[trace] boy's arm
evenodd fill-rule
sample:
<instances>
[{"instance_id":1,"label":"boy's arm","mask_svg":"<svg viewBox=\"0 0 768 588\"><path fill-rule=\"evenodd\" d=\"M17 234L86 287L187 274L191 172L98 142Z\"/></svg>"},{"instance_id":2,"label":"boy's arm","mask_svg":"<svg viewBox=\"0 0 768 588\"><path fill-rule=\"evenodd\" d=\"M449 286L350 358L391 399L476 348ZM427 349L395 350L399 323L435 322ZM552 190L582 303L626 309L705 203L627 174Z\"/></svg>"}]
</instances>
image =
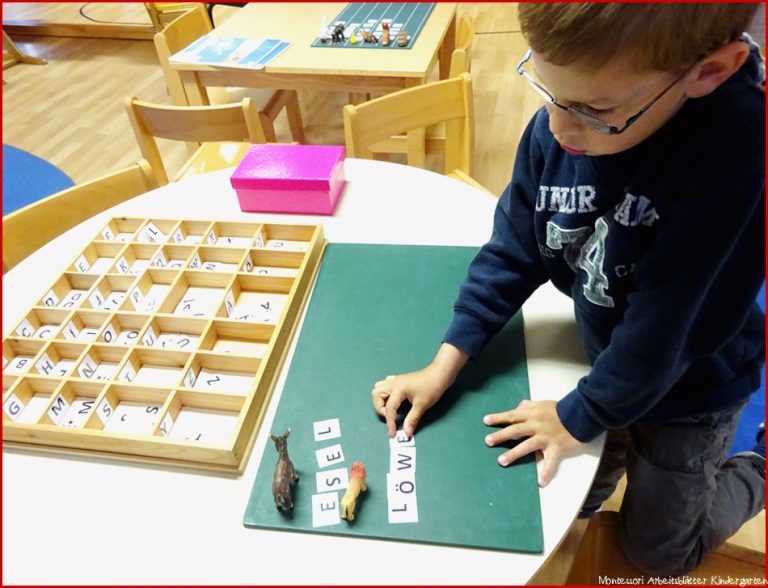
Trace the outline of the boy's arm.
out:
<instances>
[{"instance_id":1,"label":"boy's arm","mask_svg":"<svg viewBox=\"0 0 768 588\"><path fill-rule=\"evenodd\" d=\"M765 206L764 199L764 170L757 170L717 185L708 185L681 197L672 209L650 252L639 262L634 277L634 288L628 299L629 304L622 321L613 331L610 343L596 359L589 375L581 379L576 388L558 403L557 412L564 426L577 439L587 442L606 429L622 427L638 419L659 402L696 359L714 353L741 329L752 309L764 275Z\"/></svg>"},{"instance_id":2,"label":"boy's arm","mask_svg":"<svg viewBox=\"0 0 768 588\"><path fill-rule=\"evenodd\" d=\"M538 114L532 119L522 137L518 148L512 180L501 196L495 212L492 236L473 259L454 306L454 317L443 340L476 358L490 340L520 308L524 302L538 286L547 281L548 277L541 259L534 231L534 211L543 158L534 134Z\"/></svg>"},{"instance_id":3,"label":"boy's arm","mask_svg":"<svg viewBox=\"0 0 768 588\"><path fill-rule=\"evenodd\" d=\"M537 181L542 159L532 131L538 115L529 124L519 145L512 182L501 196L495 212L492 238L481 249L473 260L454 307L454 318L433 363L415 372L389 377L375 383L372 393L373 407L386 420L389 437L395 435L395 419L397 410L405 399L411 403L411 409L405 419L404 428L407 435L413 435L424 412L437 402L469 359L478 355L488 341L518 309L527 296L547 278L539 257L533 227L533 215L537 190Z\"/></svg>"}]
</instances>

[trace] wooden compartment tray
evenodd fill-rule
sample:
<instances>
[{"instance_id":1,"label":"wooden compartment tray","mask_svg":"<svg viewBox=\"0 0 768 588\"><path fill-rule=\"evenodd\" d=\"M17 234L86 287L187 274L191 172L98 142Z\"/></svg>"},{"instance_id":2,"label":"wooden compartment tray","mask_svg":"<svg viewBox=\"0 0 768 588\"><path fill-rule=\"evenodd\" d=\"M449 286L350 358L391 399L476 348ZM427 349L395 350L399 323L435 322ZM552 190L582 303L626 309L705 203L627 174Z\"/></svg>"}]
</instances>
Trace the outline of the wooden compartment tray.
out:
<instances>
[{"instance_id":1,"label":"wooden compartment tray","mask_svg":"<svg viewBox=\"0 0 768 588\"><path fill-rule=\"evenodd\" d=\"M81 250L3 339L3 443L12 446L242 473L326 245L322 225L306 225L120 217L111 219L85 248Z\"/></svg>"}]
</instances>

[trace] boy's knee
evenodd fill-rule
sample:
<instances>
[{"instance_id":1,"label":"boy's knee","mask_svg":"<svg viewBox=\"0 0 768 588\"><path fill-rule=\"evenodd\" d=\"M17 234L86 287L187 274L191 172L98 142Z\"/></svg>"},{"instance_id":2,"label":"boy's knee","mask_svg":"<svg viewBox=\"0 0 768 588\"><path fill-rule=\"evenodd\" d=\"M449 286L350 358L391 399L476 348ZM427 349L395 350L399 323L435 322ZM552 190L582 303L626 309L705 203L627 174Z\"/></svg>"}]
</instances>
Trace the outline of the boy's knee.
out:
<instances>
[{"instance_id":1,"label":"boy's knee","mask_svg":"<svg viewBox=\"0 0 768 588\"><path fill-rule=\"evenodd\" d=\"M703 543L698 538L692 537L687 540L682 536L671 537L665 540L643 533L642 529L632 529L621 516L618 536L619 544L628 560L634 565L647 574L654 576L680 576L698 567L704 555Z\"/></svg>"}]
</instances>

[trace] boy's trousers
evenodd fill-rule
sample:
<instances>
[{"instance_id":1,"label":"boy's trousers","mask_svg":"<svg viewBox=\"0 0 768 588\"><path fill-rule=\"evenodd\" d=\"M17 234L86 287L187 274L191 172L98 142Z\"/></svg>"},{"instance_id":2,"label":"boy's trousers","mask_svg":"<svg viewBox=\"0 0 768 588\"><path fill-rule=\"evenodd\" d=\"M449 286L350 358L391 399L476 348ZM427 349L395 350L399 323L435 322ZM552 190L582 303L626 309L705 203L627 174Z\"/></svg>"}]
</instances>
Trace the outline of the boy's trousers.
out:
<instances>
[{"instance_id":1,"label":"boy's trousers","mask_svg":"<svg viewBox=\"0 0 768 588\"><path fill-rule=\"evenodd\" d=\"M680 575L697 567L703 556L715 549L765 506L765 460L755 454L740 454L728 458L743 405L719 413L676 419L659 424L653 423L634 424L624 429L608 431L605 448L594 482L582 509L581 517L590 517L613 492L622 474L627 473L627 486L619 516L619 541L628 559L646 572L657 575Z\"/></svg>"}]
</instances>

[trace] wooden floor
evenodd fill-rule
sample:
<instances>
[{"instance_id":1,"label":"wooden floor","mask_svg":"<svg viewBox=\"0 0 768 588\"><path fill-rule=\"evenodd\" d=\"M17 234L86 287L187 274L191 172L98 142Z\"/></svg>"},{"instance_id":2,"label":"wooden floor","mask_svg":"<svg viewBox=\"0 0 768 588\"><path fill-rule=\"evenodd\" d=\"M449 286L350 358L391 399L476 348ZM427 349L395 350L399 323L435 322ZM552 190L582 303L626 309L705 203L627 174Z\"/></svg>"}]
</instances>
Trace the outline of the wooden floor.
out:
<instances>
[{"instance_id":1,"label":"wooden floor","mask_svg":"<svg viewBox=\"0 0 768 588\"><path fill-rule=\"evenodd\" d=\"M19 64L3 72L3 142L34 153L59 167L78 183L130 164L140 156L123 105L125 97L134 95L144 100L170 104L152 41L14 36L14 40L22 51L49 60L46 66ZM473 15L477 33L473 48L472 76L474 84L476 136L474 177L498 195L510 179L517 142L528 120L541 105L540 99L515 72L514 66L527 48L519 30L515 4L461 3L459 13ZM79 13L81 6L86 15L97 20L148 25L150 21L141 3L89 4L67 3L3 3L3 21L33 20L72 23L90 22ZM320 144L343 144L342 107L347 103L347 95L302 91L299 95L308 143ZM563 584L584 528L583 522L576 522L563 544L532 581L538 584ZM735 542L765 552L765 511L738 533ZM160 146L171 169L180 166L187 154L183 146L166 143ZM278 120L276 128L279 141L290 141L286 120ZM618 511L622 490L613 497L608 507ZM225 11L214 13L216 19L225 17ZM437 170L438 161L429 162Z\"/></svg>"},{"instance_id":2,"label":"wooden floor","mask_svg":"<svg viewBox=\"0 0 768 588\"><path fill-rule=\"evenodd\" d=\"M58 166L77 183L129 164L139 156L123 106L124 97L132 95L148 101L170 103L151 41L18 36L13 38L20 50L49 60L46 66L18 65L3 72L3 142L29 151ZM475 92L476 140L475 177L495 193L500 193L509 181L518 138L533 112L542 104L513 69L526 47L518 28L515 6L510 4L462 4L459 12L474 15L477 32L472 70ZM308 143L343 144L342 108L347 102L347 94L301 91L299 95ZM3 21L37 20L88 22L77 12L82 4L3 3ZM89 2L83 11L90 17L111 22L150 23L141 3L121 3L110 5ZM168 144L160 148L173 166L180 165L186 152L183 148ZM290 141L286 121L278 120L278 141ZM429 162L431 169L439 170L439 160Z\"/></svg>"}]
</instances>

